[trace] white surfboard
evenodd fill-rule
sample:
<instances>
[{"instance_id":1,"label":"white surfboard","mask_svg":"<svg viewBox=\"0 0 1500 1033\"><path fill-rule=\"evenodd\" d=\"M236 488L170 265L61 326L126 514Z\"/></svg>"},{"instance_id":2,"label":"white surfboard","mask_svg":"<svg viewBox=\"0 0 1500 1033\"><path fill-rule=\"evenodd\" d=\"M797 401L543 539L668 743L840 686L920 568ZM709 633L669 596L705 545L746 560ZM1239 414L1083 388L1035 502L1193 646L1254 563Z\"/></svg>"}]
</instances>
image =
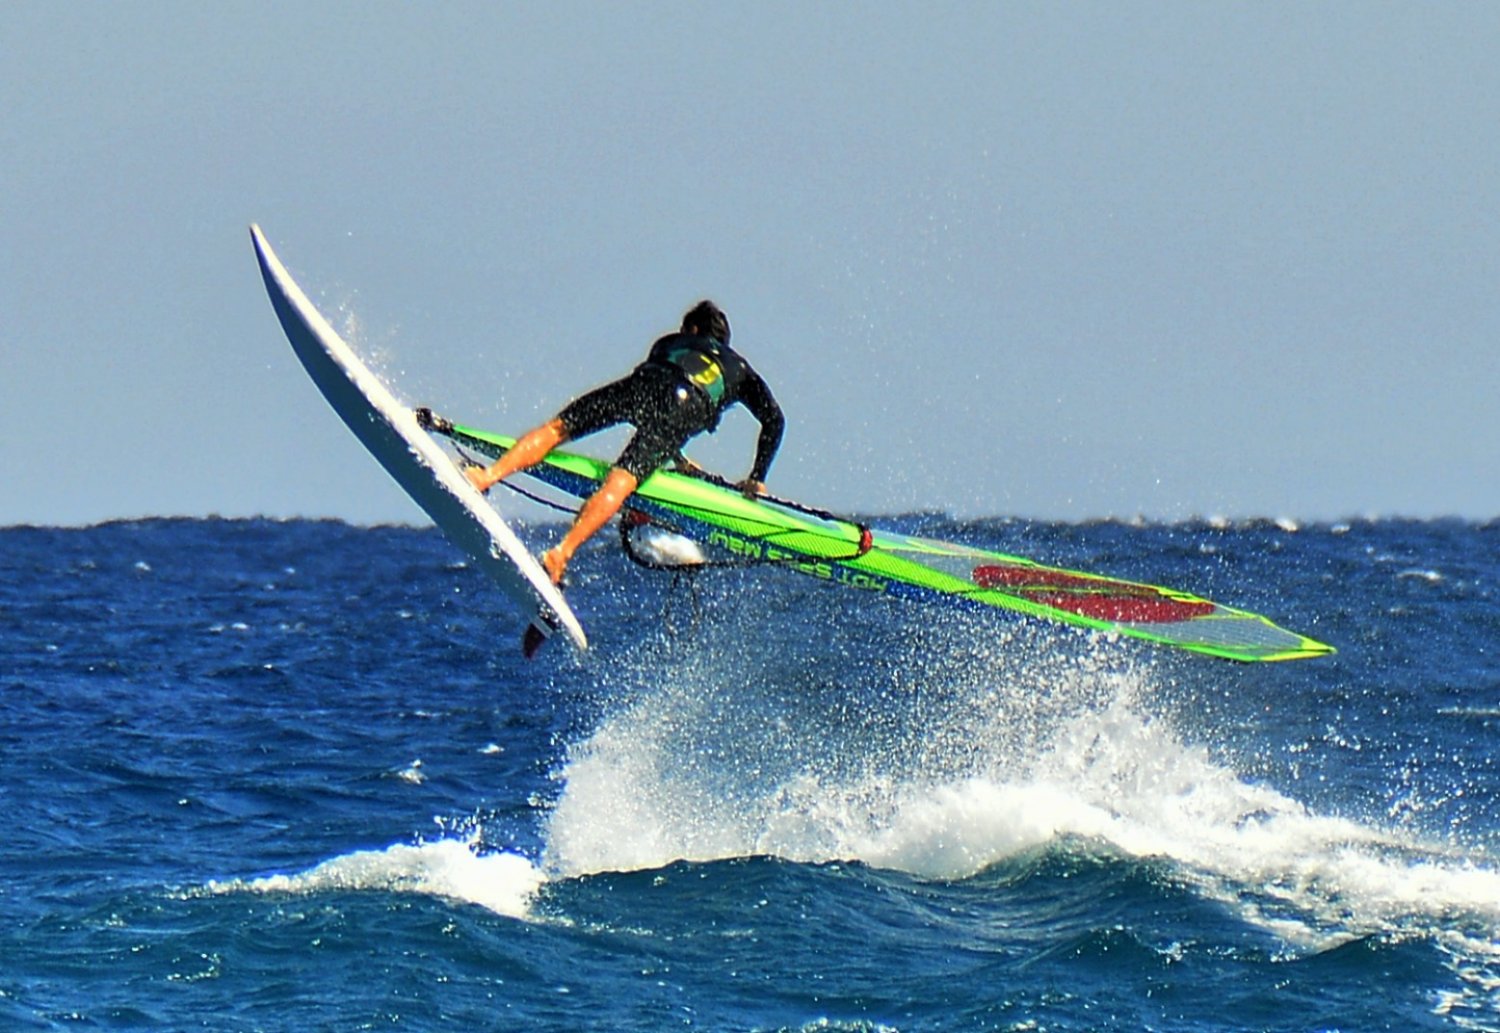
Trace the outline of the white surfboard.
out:
<instances>
[{"instance_id":1,"label":"white surfboard","mask_svg":"<svg viewBox=\"0 0 1500 1033\"><path fill-rule=\"evenodd\" d=\"M421 427L414 412L399 401L320 314L285 269L257 226L251 225L251 235L271 302L294 351L330 405L367 449L437 526L515 601L533 622L527 640L533 650L538 638L562 627L578 648L587 648L585 632L558 589L494 508L469 482L428 432Z\"/></svg>"}]
</instances>

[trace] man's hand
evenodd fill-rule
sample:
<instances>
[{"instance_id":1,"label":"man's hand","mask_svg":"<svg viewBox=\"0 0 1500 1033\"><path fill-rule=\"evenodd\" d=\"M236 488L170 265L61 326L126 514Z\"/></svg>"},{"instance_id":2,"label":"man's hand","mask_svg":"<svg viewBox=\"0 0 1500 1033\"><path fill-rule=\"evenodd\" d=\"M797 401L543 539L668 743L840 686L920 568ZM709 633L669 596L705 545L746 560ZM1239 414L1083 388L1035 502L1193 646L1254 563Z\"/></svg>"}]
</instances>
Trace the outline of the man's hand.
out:
<instances>
[{"instance_id":1,"label":"man's hand","mask_svg":"<svg viewBox=\"0 0 1500 1033\"><path fill-rule=\"evenodd\" d=\"M736 489L749 498L755 498L766 494L766 488L764 483L753 478L747 478L736 484Z\"/></svg>"},{"instance_id":2,"label":"man's hand","mask_svg":"<svg viewBox=\"0 0 1500 1033\"><path fill-rule=\"evenodd\" d=\"M674 461L674 471L680 473L690 476L701 476L703 472L703 468L684 455L679 454Z\"/></svg>"}]
</instances>

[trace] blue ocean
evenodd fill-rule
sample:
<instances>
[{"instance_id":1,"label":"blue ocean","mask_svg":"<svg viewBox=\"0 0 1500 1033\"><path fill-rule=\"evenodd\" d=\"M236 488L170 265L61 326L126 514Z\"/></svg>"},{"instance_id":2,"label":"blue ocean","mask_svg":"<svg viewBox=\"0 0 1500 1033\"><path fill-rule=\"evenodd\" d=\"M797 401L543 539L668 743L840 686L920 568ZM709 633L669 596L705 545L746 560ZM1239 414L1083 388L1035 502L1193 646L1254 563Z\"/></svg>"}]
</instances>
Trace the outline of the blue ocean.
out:
<instances>
[{"instance_id":1,"label":"blue ocean","mask_svg":"<svg viewBox=\"0 0 1500 1033\"><path fill-rule=\"evenodd\" d=\"M873 598L780 570L710 571L689 580L639 570L605 533L575 560L570 594L595 644L586 655L556 641L529 664L519 656L520 622L501 595L433 529L317 521L153 519L65 529L12 526L0 540L0 1030L206 1030L1219 1031L1500 1030L1500 524L1451 521L1048 523L918 514L885 518L884 526L1185 589L1258 612L1339 648L1329 659L1245 666L1062 627ZM540 548L560 527L535 522L521 533Z\"/></svg>"}]
</instances>

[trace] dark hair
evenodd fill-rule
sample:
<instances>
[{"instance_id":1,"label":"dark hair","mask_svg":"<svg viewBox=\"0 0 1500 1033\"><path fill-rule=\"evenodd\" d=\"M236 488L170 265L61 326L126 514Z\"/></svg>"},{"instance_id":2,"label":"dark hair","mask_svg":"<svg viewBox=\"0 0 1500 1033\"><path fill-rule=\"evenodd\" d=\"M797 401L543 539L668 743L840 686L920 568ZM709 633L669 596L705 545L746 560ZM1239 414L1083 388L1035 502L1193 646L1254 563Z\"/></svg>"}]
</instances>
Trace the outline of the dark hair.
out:
<instances>
[{"instance_id":1,"label":"dark hair","mask_svg":"<svg viewBox=\"0 0 1500 1033\"><path fill-rule=\"evenodd\" d=\"M683 332L694 332L712 338L727 346L730 340L730 327L725 313L712 301L702 300L683 316L681 328Z\"/></svg>"}]
</instances>

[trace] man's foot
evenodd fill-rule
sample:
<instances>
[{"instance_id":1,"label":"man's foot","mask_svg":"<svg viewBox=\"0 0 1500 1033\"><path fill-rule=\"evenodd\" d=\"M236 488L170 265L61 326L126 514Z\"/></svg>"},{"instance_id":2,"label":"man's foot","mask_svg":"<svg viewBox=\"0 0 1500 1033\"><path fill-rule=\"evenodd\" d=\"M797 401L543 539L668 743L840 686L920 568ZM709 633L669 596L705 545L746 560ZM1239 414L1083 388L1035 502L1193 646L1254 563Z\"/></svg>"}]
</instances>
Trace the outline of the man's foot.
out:
<instances>
[{"instance_id":1,"label":"man's foot","mask_svg":"<svg viewBox=\"0 0 1500 1033\"><path fill-rule=\"evenodd\" d=\"M469 465L464 467L462 471L473 487L482 494L487 493L495 482L490 479L487 468L479 465Z\"/></svg>"},{"instance_id":2,"label":"man's foot","mask_svg":"<svg viewBox=\"0 0 1500 1033\"><path fill-rule=\"evenodd\" d=\"M544 552L541 557L541 563L554 585L562 587L564 583L565 574L568 561L562 555L559 549L555 548Z\"/></svg>"}]
</instances>

